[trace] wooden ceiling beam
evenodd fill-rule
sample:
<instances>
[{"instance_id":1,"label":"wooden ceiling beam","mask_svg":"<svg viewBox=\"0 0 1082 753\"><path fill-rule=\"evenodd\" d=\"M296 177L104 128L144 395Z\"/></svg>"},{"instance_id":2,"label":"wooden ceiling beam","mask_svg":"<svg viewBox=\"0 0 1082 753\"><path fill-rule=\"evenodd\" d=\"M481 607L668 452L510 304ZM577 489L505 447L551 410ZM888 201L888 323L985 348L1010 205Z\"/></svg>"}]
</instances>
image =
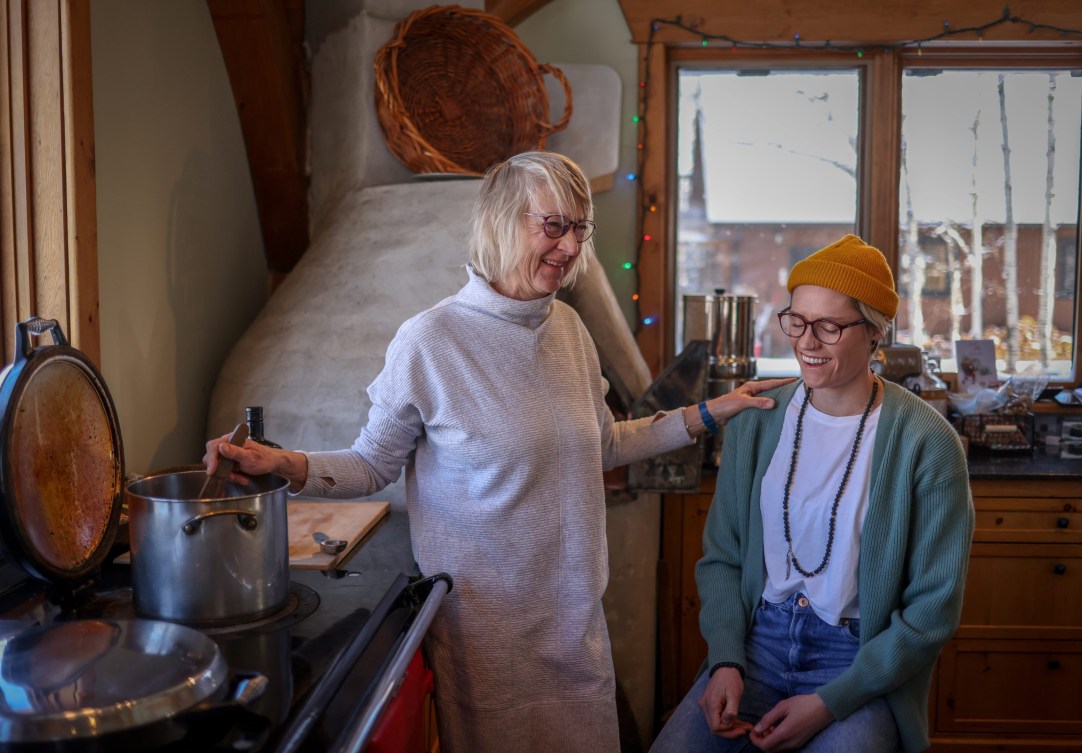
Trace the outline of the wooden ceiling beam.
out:
<instances>
[{"instance_id":1,"label":"wooden ceiling beam","mask_svg":"<svg viewBox=\"0 0 1082 753\"><path fill-rule=\"evenodd\" d=\"M550 2L550 0L485 0L485 11L497 17L509 26L513 27Z\"/></svg>"},{"instance_id":2,"label":"wooden ceiling beam","mask_svg":"<svg viewBox=\"0 0 1082 753\"><path fill-rule=\"evenodd\" d=\"M888 44L907 39L924 39L943 31L946 21L952 30L980 26L1003 16L1005 3L1001 0L755 0L618 0L635 42L642 44L650 39L651 22L655 19L680 20L683 25L706 34L722 34L739 41L792 41L797 33L801 40L810 43L830 40L834 43ZM1020 16L1039 23L1066 28L1078 28L1079 0L1028 0L1009 5L1012 16ZM1048 29L1030 29L1026 24L1004 23L986 31L982 38L989 41L1018 40L1075 41ZM652 41L672 45L693 46L701 42L692 32L661 23ZM957 41L976 41L974 34L953 38Z\"/></svg>"},{"instance_id":3,"label":"wooden ceiling beam","mask_svg":"<svg viewBox=\"0 0 1082 753\"><path fill-rule=\"evenodd\" d=\"M306 174L307 80L304 57L304 0L207 0L233 91L247 153L259 215L266 258L272 281L288 273L304 253L308 245L307 178Z\"/></svg>"}]
</instances>

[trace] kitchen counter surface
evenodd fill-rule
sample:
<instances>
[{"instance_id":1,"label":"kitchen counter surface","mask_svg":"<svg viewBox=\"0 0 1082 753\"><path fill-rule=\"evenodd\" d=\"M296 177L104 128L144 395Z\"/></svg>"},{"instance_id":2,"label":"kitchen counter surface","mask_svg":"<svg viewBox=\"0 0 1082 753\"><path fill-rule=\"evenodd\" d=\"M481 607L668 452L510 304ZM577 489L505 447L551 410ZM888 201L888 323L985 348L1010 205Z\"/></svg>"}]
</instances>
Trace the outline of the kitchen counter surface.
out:
<instances>
[{"instance_id":1,"label":"kitchen counter surface","mask_svg":"<svg viewBox=\"0 0 1082 753\"><path fill-rule=\"evenodd\" d=\"M979 454L971 451L968 461L970 480L1007 480L1012 479L1027 480L1077 480L1082 482L1082 458L1070 459L1060 458L1058 452L1050 453L1038 448L1033 454Z\"/></svg>"}]
</instances>

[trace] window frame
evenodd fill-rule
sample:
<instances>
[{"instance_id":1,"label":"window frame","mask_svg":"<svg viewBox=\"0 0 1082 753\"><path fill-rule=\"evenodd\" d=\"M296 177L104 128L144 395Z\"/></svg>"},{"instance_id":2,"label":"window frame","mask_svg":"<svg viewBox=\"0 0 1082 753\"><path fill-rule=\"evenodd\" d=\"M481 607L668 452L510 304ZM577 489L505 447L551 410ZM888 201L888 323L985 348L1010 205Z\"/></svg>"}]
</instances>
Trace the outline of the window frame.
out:
<instances>
[{"instance_id":1,"label":"window frame","mask_svg":"<svg viewBox=\"0 0 1082 753\"><path fill-rule=\"evenodd\" d=\"M920 50L904 48L866 53L858 60L838 52L817 52L794 48L765 50L711 47L656 46L651 55L643 58L640 79L656 89L646 96L643 117L650 126L640 136L645 153L641 173L641 228L653 241L643 241L638 264L640 317L653 317L654 324L637 328L637 341L652 372L658 374L675 356L675 318L676 214L678 207L676 161L678 78L679 68L766 68L822 67L831 64L848 68L864 66L861 81L860 145L857 226L861 236L884 252L897 278L899 268L898 217L901 132L901 94L903 69L920 67L1017 68L1082 67L1082 46L1042 42L1001 44L981 43L926 45ZM1075 321L1076 340L1082 329L1082 264L1076 264ZM1054 386L1078 386L1082 381L1082 341L1073 348L1073 381L1053 382ZM1082 227L1075 253L1082 259Z\"/></svg>"}]
</instances>

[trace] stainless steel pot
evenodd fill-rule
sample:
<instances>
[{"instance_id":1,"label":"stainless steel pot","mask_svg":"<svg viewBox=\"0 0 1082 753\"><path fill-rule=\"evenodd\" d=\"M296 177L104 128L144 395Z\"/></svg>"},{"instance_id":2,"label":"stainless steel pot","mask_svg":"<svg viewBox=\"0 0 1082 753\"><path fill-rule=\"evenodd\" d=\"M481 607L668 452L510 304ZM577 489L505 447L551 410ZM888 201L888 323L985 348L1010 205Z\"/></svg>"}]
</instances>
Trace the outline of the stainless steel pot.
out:
<instances>
[{"instance_id":1,"label":"stainless steel pot","mask_svg":"<svg viewBox=\"0 0 1082 753\"><path fill-rule=\"evenodd\" d=\"M273 475L254 477L248 486L229 484L222 499L199 499L199 492L206 479L205 471L195 470L152 475L130 483L127 488L130 529L133 596L136 609L144 615L190 623L219 624L257 619L282 608L288 596L289 582L287 498L287 480Z\"/></svg>"}]
</instances>

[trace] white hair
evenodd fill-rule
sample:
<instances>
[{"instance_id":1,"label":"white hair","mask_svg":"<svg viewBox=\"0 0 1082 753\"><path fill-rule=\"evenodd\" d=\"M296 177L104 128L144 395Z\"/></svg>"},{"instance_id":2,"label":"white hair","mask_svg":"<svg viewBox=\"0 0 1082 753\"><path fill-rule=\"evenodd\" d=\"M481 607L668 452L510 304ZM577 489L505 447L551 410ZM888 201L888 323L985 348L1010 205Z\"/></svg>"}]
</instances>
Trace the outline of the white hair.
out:
<instances>
[{"instance_id":1,"label":"white hair","mask_svg":"<svg viewBox=\"0 0 1082 753\"><path fill-rule=\"evenodd\" d=\"M491 283L508 280L526 255L528 246L525 241L526 214L535 204L535 198L545 190L555 199L556 206L549 209L576 220L593 220L593 204L589 183L582 171L571 159L553 152L533 151L519 154L489 168L484 176L472 217L472 231L469 244L469 263L477 273ZM579 244L580 263L573 264L563 283L563 287L571 287L594 253L593 237Z\"/></svg>"}]
</instances>

